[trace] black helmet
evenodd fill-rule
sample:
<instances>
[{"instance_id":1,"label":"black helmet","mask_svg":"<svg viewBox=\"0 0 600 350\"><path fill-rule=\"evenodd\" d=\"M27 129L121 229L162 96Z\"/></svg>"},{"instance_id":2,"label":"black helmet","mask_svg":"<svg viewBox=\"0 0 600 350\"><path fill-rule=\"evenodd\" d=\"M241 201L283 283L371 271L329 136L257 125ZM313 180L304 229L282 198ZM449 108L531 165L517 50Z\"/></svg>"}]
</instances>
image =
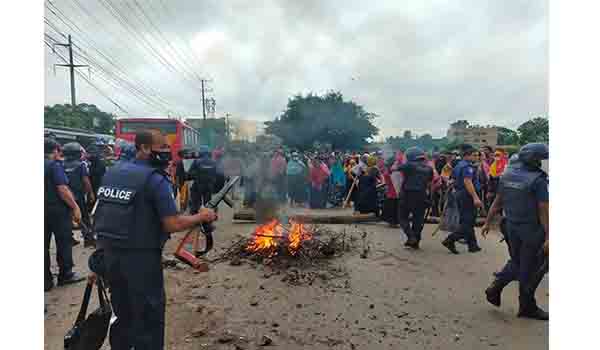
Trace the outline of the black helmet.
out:
<instances>
[{"instance_id":1,"label":"black helmet","mask_svg":"<svg viewBox=\"0 0 600 350\"><path fill-rule=\"evenodd\" d=\"M527 164L532 165L541 166L541 161L549 158L549 149L547 145L542 143L529 143L522 147L519 152L518 156L520 161Z\"/></svg>"},{"instance_id":2,"label":"black helmet","mask_svg":"<svg viewBox=\"0 0 600 350\"><path fill-rule=\"evenodd\" d=\"M411 147L406 150L405 155L408 161L413 161L425 159L425 153L421 148L417 147Z\"/></svg>"},{"instance_id":3,"label":"black helmet","mask_svg":"<svg viewBox=\"0 0 600 350\"><path fill-rule=\"evenodd\" d=\"M55 139L47 137L47 138L44 139L44 146L45 154L50 154L54 152L54 151L58 149L60 152L61 147L60 145Z\"/></svg>"},{"instance_id":4,"label":"black helmet","mask_svg":"<svg viewBox=\"0 0 600 350\"><path fill-rule=\"evenodd\" d=\"M76 142L69 142L63 146L63 152L67 160L76 160L80 159L81 155L81 150L82 148L80 144Z\"/></svg>"}]
</instances>

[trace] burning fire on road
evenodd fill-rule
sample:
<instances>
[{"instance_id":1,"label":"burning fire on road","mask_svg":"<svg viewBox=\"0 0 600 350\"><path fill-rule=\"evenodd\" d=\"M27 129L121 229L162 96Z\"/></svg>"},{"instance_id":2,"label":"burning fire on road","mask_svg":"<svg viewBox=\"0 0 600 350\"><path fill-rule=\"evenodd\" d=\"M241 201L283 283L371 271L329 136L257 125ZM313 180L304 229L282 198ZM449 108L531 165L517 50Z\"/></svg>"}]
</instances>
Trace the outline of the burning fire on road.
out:
<instances>
[{"instance_id":1,"label":"burning fire on road","mask_svg":"<svg viewBox=\"0 0 600 350\"><path fill-rule=\"evenodd\" d=\"M312 240L313 234L301 223L290 221L290 226L285 226L278 219L274 219L267 223L259 226L255 230L251 239L245 248L245 252L258 254L270 258L279 253L281 247L285 248L290 255L296 255L304 242Z\"/></svg>"}]
</instances>

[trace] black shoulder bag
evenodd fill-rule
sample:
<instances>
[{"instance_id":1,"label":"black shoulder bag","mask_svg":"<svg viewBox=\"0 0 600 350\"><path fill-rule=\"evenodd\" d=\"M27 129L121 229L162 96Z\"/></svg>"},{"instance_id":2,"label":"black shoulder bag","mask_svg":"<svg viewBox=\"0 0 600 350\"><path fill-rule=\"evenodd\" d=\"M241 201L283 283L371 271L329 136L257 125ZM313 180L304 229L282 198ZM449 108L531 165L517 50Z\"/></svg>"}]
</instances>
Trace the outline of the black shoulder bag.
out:
<instances>
[{"instance_id":1,"label":"black shoulder bag","mask_svg":"<svg viewBox=\"0 0 600 350\"><path fill-rule=\"evenodd\" d=\"M97 285L100 307L86 317L87 309L90 299L92 290L94 284L89 283L87 284L80 310L74 325L67 333L64 338L64 350L99 350L103 344L107 334L110 321L112 314L112 309L107 299L106 293L101 278L97 278L96 283Z\"/></svg>"}]
</instances>

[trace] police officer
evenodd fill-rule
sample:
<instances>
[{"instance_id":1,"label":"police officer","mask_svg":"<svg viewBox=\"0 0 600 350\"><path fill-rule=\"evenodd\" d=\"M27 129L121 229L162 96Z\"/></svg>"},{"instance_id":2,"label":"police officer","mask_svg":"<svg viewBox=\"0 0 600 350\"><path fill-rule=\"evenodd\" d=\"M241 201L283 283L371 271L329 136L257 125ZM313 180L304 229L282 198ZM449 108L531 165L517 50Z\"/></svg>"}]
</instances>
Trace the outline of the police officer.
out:
<instances>
[{"instance_id":1,"label":"police officer","mask_svg":"<svg viewBox=\"0 0 600 350\"><path fill-rule=\"evenodd\" d=\"M510 258L502 270L497 274L495 279L485 292L487 300L495 306L501 306L501 294L504 287L514 280L519 281L519 308L518 317L530 318L540 320L548 320L548 313L538 307L535 298L535 292L541 280L532 279L533 273L539 269L543 262L544 254L548 255L549 229L549 206L548 179L547 175L541 168L541 161L547 159L549 155L548 147L544 144L538 143L531 143L522 147L518 155L519 163L509 166L501 178L498 190L482 231L484 238L489 231L489 224L494 216L504 210L506 237L508 243Z\"/></svg>"},{"instance_id":2,"label":"police officer","mask_svg":"<svg viewBox=\"0 0 600 350\"><path fill-rule=\"evenodd\" d=\"M484 205L478 195L479 189L479 184L475 168L473 162L476 149L469 145L463 145L462 160L458 162L452 173L453 186L456 191L457 200L460 213L460 224L461 228L460 232L453 232L441 243L454 254L460 254L456 249L455 242L464 238L468 246L468 251L474 253L482 250L478 245L474 229L476 218L476 210Z\"/></svg>"},{"instance_id":3,"label":"police officer","mask_svg":"<svg viewBox=\"0 0 600 350\"><path fill-rule=\"evenodd\" d=\"M86 204L86 194L89 202L95 202L94 194L91 184L87 165L81 161L82 156L81 145L76 142L71 142L64 145L63 150L65 159L64 166L65 171L69 180L69 187L74 196L82 214L82 231L84 239L84 247L91 247L95 246L95 241L93 233L90 229L91 223Z\"/></svg>"},{"instance_id":4,"label":"police officer","mask_svg":"<svg viewBox=\"0 0 600 350\"><path fill-rule=\"evenodd\" d=\"M89 168L90 178L94 194L97 193L99 187L107 168L105 159L104 158L104 143L100 141L97 141L89 147L89 159L90 164Z\"/></svg>"},{"instance_id":5,"label":"police officer","mask_svg":"<svg viewBox=\"0 0 600 350\"><path fill-rule=\"evenodd\" d=\"M216 163L211 159L211 155L207 146L200 146L198 156L199 158L195 160L191 166L190 172L194 180L191 190L191 195L192 199L191 208L192 212L196 212L200 207L211 199L213 191L214 191L217 178Z\"/></svg>"},{"instance_id":6,"label":"police officer","mask_svg":"<svg viewBox=\"0 0 600 350\"><path fill-rule=\"evenodd\" d=\"M45 157L44 161L45 201L44 221L45 235L45 292L50 290L55 286L50 268L50 255L49 248L51 239L53 234L56 244L56 257L59 268L58 286L79 282L85 279L72 271L73 266L71 232L72 221L81 222L81 211L75 199L68 186L69 182L64 170L62 162L63 157L60 145L55 140L45 139L44 145Z\"/></svg>"},{"instance_id":7,"label":"police officer","mask_svg":"<svg viewBox=\"0 0 600 350\"><path fill-rule=\"evenodd\" d=\"M433 169L425 163L425 152L421 149L417 147L410 147L406 151L407 162L398 167L398 171L403 172L404 180L399 196L399 223L408 238L404 246L415 249L419 249L419 244L424 223L424 216L428 200L428 190L431 184L433 177Z\"/></svg>"},{"instance_id":8,"label":"police officer","mask_svg":"<svg viewBox=\"0 0 600 350\"><path fill-rule=\"evenodd\" d=\"M216 214L211 210L204 208L194 215L177 215L171 184L165 171L169 164L171 156L165 137L158 133L147 131L140 131L135 136L136 159L108 168L98 192L98 205L96 213L95 227L98 237L98 244L104 251L105 277L110 287L111 301L117 320L111 327L109 341L113 350L136 349L155 350L164 349L165 303L165 295L162 265L162 249L171 232L179 232L201 224L216 221Z\"/></svg>"}]
</instances>

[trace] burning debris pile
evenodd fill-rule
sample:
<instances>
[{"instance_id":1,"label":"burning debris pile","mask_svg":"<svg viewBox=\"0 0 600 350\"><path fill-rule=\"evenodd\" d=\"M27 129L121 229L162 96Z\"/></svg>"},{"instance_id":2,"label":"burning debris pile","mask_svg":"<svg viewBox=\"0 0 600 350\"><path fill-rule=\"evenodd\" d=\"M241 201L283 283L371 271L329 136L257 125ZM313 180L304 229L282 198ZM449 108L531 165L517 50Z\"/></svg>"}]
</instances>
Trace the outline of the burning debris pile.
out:
<instances>
[{"instance_id":1,"label":"burning debris pile","mask_svg":"<svg viewBox=\"0 0 600 350\"><path fill-rule=\"evenodd\" d=\"M211 262L228 261L233 265L241 264L244 259L272 267L286 269L290 267L303 268L326 264L330 258L343 255L357 247L362 242L363 247L365 243L366 232L362 232L362 241L358 234L348 234L345 229L340 233L321 226L303 224L295 221L290 221L290 225L285 225L275 218L265 224L258 226L250 238L243 238L235 242Z\"/></svg>"}]
</instances>

